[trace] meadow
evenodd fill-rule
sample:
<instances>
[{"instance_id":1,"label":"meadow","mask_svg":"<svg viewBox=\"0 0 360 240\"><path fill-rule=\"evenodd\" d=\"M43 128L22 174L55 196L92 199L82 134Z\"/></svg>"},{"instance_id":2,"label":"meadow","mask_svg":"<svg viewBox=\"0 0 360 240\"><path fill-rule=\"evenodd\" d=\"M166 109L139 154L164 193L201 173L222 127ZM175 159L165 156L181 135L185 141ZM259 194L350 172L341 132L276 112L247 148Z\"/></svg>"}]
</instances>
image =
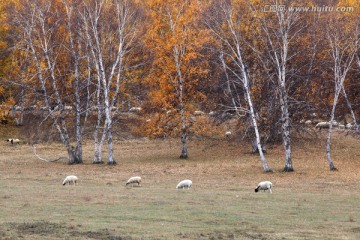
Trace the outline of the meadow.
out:
<instances>
[{"instance_id":1,"label":"meadow","mask_svg":"<svg viewBox=\"0 0 360 240\"><path fill-rule=\"evenodd\" d=\"M84 144L84 165L68 165L65 159L50 163L39 160L34 156L31 146L25 143L13 146L2 140L0 146L0 239L184 239L360 239L360 193L359 189L360 173L360 140L353 136L347 136L342 131L334 134L333 147L333 161L339 170L331 172L326 162L324 137L303 139L299 140L294 144L293 153L294 172L288 173L282 172L284 158L282 146L273 146L265 155L273 173L263 173L259 157L250 153L250 147L244 143L222 140L192 140L189 144L189 160L179 160L180 145L178 140L158 140L138 139L115 142L115 154L118 165L113 166L92 164L92 153L93 145L90 140ZM52 159L65 155L64 149L59 143L37 144L37 151L42 157ZM273 182L273 194L266 192L254 193L258 181L269 180ZM188 190L175 190L176 183L184 179L192 179L194 188ZM125 186L126 179L136 175L142 176L143 182L141 187ZM77 186L62 186L62 180L72 173L80 178Z\"/></svg>"}]
</instances>

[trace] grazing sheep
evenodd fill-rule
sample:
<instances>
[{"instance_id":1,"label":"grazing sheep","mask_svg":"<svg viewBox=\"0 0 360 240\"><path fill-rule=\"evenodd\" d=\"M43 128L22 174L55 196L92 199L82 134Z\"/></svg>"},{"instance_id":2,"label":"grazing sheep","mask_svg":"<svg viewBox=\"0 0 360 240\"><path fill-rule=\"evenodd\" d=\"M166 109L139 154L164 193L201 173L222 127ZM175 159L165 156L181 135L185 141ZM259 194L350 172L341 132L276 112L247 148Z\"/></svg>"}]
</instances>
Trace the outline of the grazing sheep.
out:
<instances>
[{"instance_id":1,"label":"grazing sheep","mask_svg":"<svg viewBox=\"0 0 360 240\"><path fill-rule=\"evenodd\" d=\"M139 187L140 185L141 187L141 177L139 176L134 176L136 177L131 177L126 183L126 187L128 184L132 184L132 187L134 183L137 183Z\"/></svg>"},{"instance_id":2,"label":"grazing sheep","mask_svg":"<svg viewBox=\"0 0 360 240\"><path fill-rule=\"evenodd\" d=\"M70 111L74 108L71 106L65 105L64 108L65 109L63 110Z\"/></svg>"},{"instance_id":3,"label":"grazing sheep","mask_svg":"<svg viewBox=\"0 0 360 240\"><path fill-rule=\"evenodd\" d=\"M324 129L328 129L330 127L330 123L328 122L320 122L316 124L315 128L318 128L319 130ZM332 126L334 127L338 127L339 124L335 121L333 121Z\"/></svg>"},{"instance_id":4,"label":"grazing sheep","mask_svg":"<svg viewBox=\"0 0 360 240\"><path fill-rule=\"evenodd\" d=\"M64 180L62 185L65 186L67 184L72 185L70 184L76 185L76 184L78 180L78 179L77 177L73 175L68 175L70 176L67 176Z\"/></svg>"},{"instance_id":5,"label":"grazing sheep","mask_svg":"<svg viewBox=\"0 0 360 240\"><path fill-rule=\"evenodd\" d=\"M176 187L176 189L181 189L185 188L190 189L192 185L192 181L190 180L184 180L180 182L179 183Z\"/></svg>"},{"instance_id":6,"label":"grazing sheep","mask_svg":"<svg viewBox=\"0 0 360 240\"><path fill-rule=\"evenodd\" d=\"M312 123L312 121L310 120L306 120L305 123L307 125L311 125Z\"/></svg>"},{"instance_id":7,"label":"grazing sheep","mask_svg":"<svg viewBox=\"0 0 360 240\"><path fill-rule=\"evenodd\" d=\"M139 113L143 110L142 109L141 107L131 107L129 110L129 112L134 113Z\"/></svg>"},{"instance_id":8,"label":"grazing sheep","mask_svg":"<svg viewBox=\"0 0 360 240\"><path fill-rule=\"evenodd\" d=\"M8 139L5 141L10 142L11 142L11 144L17 143L18 145L20 142L20 140L18 139Z\"/></svg>"},{"instance_id":9,"label":"grazing sheep","mask_svg":"<svg viewBox=\"0 0 360 240\"><path fill-rule=\"evenodd\" d=\"M201 116L206 114L202 111L197 110L195 111L194 111L193 115L196 116Z\"/></svg>"},{"instance_id":10,"label":"grazing sheep","mask_svg":"<svg viewBox=\"0 0 360 240\"><path fill-rule=\"evenodd\" d=\"M230 137L232 134L232 132L230 131L226 131L225 133L225 137Z\"/></svg>"},{"instance_id":11,"label":"grazing sheep","mask_svg":"<svg viewBox=\"0 0 360 240\"><path fill-rule=\"evenodd\" d=\"M271 187L272 189L272 183L269 181L263 181L258 184L257 188L255 188L255 192L258 192L260 190L264 190L265 193L265 190L269 190L271 194L272 192Z\"/></svg>"},{"instance_id":12,"label":"grazing sheep","mask_svg":"<svg viewBox=\"0 0 360 240\"><path fill-rule=\"evenodd\" d=\"M316 124L315 128L320 130L323 129L329 128L329 126L330 126L328 122L320 122Z\"/></svg>"}]
</instances>

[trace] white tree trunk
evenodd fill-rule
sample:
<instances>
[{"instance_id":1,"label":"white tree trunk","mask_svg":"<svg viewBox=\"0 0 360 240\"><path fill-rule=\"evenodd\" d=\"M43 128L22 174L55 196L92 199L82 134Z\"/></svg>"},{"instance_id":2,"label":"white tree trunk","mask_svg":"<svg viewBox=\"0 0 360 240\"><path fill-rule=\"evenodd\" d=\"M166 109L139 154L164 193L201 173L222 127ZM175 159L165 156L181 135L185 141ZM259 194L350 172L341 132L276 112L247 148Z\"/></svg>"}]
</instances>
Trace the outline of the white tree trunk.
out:
<instances>
[{"instance_id":1,"label":"white tree trunk","mask_svg":"<svg viewBox=\"0 0 360 240\"><path fill-rule=\"evenodd\" d=\"M79 51L75 48L75 42L73 38L73 31L74 31L72 23L72 18L71 20L73 10L72 6L68 6L66 2L64 1L65 6L67 15L67 27L69 35L70 53L74 62L73 66L75 71L73 72L75 89L74 93L75 101L75 129L76 141L76 145L75 149L76 155L79 161L82 162L82 132L81 115L82 109L81 111L80 88L80 78L79 74L80 68L79 64L80 60L80 55ZM79 45L78 47L80 50L81 48Z\"/></svg>"},{"instance_id":2,"label":"white tree trunk","mask_svg":"<svg viewBox=\"0 0 360 240\"><path fill-rule=\"evenodd\" d=\"M338 99L339 93L341 91L336 90L334 98L333 105L330 117L330 122L329 120L330 125L328 131L326 142L326 148L327 160L331 171L337 170L336 169L333 162L331 158L331 135L332 131L335 112Z\"/></svg>"},{"instance_id":3,"label":"white tree trunk","mask_svg":"<svg viewBox=\"0 0 360 240\"><path fill-rule=\"evenodd\" d=\"M284 171L289 172L294 171L292 161L291 138L291 122L289 110L289 106L287 86L287 75L288 56L290 40L294 38L298 34L301 29L300 26L297 30L299 19L299 14L295 12L285 11L276 11L277 19L275 27L271 26L271 21L265 18L261 20L261 26L266 36L267 41L266 44L268 48L267 49L271 63L276 70L277 78L277 86L281 112L281 117L282 137L285 154L285 164Z\"/></svg>"},{"instance_id":4,"label":"white tree trunk","mask_svg":"<svg viewBox=\"0 0 360 240\"><path fill-rule=\"evenodd\" d=\"M107 139L108 155L108 164L116 164L113 155L113 119L112 110L117 100L120 89L121 81L124 77L124 58L133 47L134 40L137 35L136 29L137 25L136 15L128 1L119 1L109 2L101 1L92 6L84 4L84 13L80 12L83 21L86 37L87 45L90 51L90 58L95 67L96 72L98 79L98 83L97 87L101 89L101 104L98 103L98 119L94 134L95 142L95 151L94 162L100 162L101 150L105 135ZM105 119L105 124L100 143L98 141L98 133L100 124L104 115ZM112 12L110 8L116 8L113 22L106 21L105 15ZM111 42L104 36L111 35L114 37ZM100 113L100 104L103 107ZM116 46L116 52L112 47Z\"/></svg>"},{"instance_id":5,"label":"white tree trunk","mask_svg":"<svg viewBox=\"0 0 360 240\"><path fill-rule=\"evenodd\" d=\"M175 90L178 102L178 106L176 106L179 111L181 124L181 141L182 145L180 157L182 159L188 159L187 140L187 121L185 113L186 113L186 107L184 103L184 87L186 80L182 71L182 59L186 53L186 41L183 43L179 43L175 42L172 48L173 56L174 63L176 68L176 76L171 76L169 77ZM167 14L169 16L168 23L173 35L175 35L176 27L178 29L176 16L173 20L173 16L174 17L170 11L168 11Z\"/></svg>"},{"instance_id":6,"label":"white tree trunk","mask_svg":"<svg viewBox=\"0 0 360 240\"><path fill-rule=\"evenodd\" d=\"M30 48L40 84L42 89L45 106L54 125L60 136L61 141L65 146L68 152L68 158L70 164L83 162L78 158L76 150L70 145L70 141L63 113L64 109L62 103L61 97L58 89L57 78L55 72L56 63L57 58L54 46L56 43L52 42L53 32L56 27L57 22L53 23L53 25L46 25L47 21L46 17L51 5L50 4L42 6L34 4L32 5L28 5L28 15L23 15L19 17L19 24L22 28L25 38L24 40ZM55 116L50 104L50 98L48 94L46 80L50 79L52 90L57 104L60 111L57 117ZM63 48L61 44L58 48L59 49ZM44 76L49 76L49 78L45 78ZM59 118L60 124L58 121Z\"/></svg>"},{"instance_id":7,"label":"white tree trunk","mask_svg":"<svg viewBox=\"0 0 360 240\"><path fill-rule=\"evenodd\" d=\"M100 101L101 85L100 79L98 79L98 82L96 91L96 95L97 105L96 103L97 111L97 119L94 128L94 134L93 132L94 138L94 156L93 163L96 164L103 163L102 159L101 158L102 153L102 149L106 134L106 126L104 126L103 132L100 140L99 142L100 127L103 117L103 109Z\"/></svg>"},{"instance_id":8,"label":"white tree trunk","mask_svg":"<svg viewBox=\"0 0 360 240\"><path fill-rule=\"evenodd\" d=\"M176 48L174 55L174 58L176 65L178 77L177 83L174 83L178 85L176 88L179 90L177 90L179 103L180 112L181 124L181 137L182 149L180 157L182 159L187 159L188 157L187 144L187 128L186 124L185 107L183 100L184 86L184 81L182 77L181 67L179 59L179 53Z\"/></svg>"},{"instance_id":9,"label":"white tree trunk","mask_svg":"<svg viewBox=\"0 0 360 240\"><path fill-rule=\"evenodd\" d=\"M327 135L326 146L327 160L331 171L337 170L336 169L333 162L331 158L331 139L332 127L335 116L335 111L339 96L341 90L344 89L343 84L347 74L351 66L359 48L359 29L356 29L355 33L353 37L349 37L348 41L344 42L344 38L341 36L340 38L340 29L338 28L340 23L338 23L333 26L328 25L327 34L329 45L331 49L331 54L333 62L333 66L332 68L334 72L335 90L333 104L329 122L330 124Z\"/></svg>"},{"instance_id":10,"label":"white tree trunk","mask_svg":"<svg viewBox=\"0 0 360 240\"><path fill-rule=\"evenodd\" d=\"M205 23L210 30L214 35L217 38L225 45L225 49L220 54L220 59L228 81L228 89L234 109L236 109L237 115L239 110L245 111L245 112L250 114L251 124L255 131L256 143L259 152L262 165L265 172L269 172L271 170L265 158L261 144L261 140L260 136L255 112L251 95L251 89L248 71L241 48L245 47L237 21L235 24L233 17L234 17L232 7L226 3L223 3L220 8L219 14L226 20L222 23L221 17L218 19L212 15L207 17ZM239 96L236 86L242 86L244 91L245 99L248 105L248 110L241 106L241 99L244 96ZM227 73L227 69L232 74L235 80L232 88L230 87L228 74ZM224 55L231 60L232 66L229 65L224 59ZM233 95L237 95L236 99ZM223 27L225 27L225 31Z\"/></svg>"},{"instance_id":11,"label":"white tree trunk","mask_svg":"<svg viewBox=\"0 0 360 240\"><path fill-rule=\"evenodd\" d=\"M283 90L280 90L280 103L282 115L282 130L283 144L285 152L285 164L284 171L289 172L293 171L292 161L291 156L291 138L290 133L291 135L290 128L290 119L288 109L288 101L287 94L286 90L281 89Z\"/></svg>"},{"instance_id":12,"label":"white tree trunk","mask_svg":"<svg viewBox=\"0 0 360 240\"><path fill-rule=\"evenodd\" d=\"M342 92L345 99L351 115L352 117L354 128L355 131L359 131L359 126L358 126L355 114L352 108L352 105L347 96L344 86L342 86Z\"/></svg>"},{"instance_id":13,"label":"white tree trunk","mask_svg":"<svg viewBox=\"0 0 360 240\"><path fill-rule=\"evenodd\" d=\"M264 171L265 172L270 172L271 170L266 161L261 143L261 140L260 135L258 129L256 118L253 106L252 100L249 89L247 87L246 90L247 101L249 105L250 115L252 123L252 125L254 128L255 133L256 137L256 145L259 152L260 157Z\"/></svg>"}]
</instances>

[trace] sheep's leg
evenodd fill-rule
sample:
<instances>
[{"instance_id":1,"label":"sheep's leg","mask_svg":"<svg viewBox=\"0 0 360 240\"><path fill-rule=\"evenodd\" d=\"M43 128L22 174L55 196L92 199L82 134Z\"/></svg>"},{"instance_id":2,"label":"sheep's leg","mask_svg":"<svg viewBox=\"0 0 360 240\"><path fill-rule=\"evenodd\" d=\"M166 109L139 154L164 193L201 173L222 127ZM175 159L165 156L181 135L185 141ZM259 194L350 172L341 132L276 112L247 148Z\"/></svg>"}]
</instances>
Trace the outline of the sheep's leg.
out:
<instances>
[{"instance_id":1,"label":"sheep's leg","mask_svg":"<svg viewBox=\"0 0 360 240\"><path fill-rule=\"evenodd\" d=\"M272 192L271 188L270 187L269 190L271 194Z\"/></svg>"}]
</instances>

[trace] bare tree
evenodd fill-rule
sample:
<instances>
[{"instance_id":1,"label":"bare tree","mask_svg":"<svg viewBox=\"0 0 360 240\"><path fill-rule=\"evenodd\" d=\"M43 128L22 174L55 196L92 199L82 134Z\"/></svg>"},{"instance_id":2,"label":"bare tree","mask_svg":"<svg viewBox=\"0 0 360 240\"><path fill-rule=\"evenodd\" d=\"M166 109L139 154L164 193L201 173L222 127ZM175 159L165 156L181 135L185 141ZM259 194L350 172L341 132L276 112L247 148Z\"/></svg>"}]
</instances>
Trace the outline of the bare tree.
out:
<instances>
[{"instance_id":1,"label":"bare tree","mask_svg":"<svg viewBox=\"0 0 360 240\"><path fill-rule=\"evenodd\" d=\"M57 73L59 69L58 63L59 57L64 48L63 44L65 36L60 37L59 30L62 18L59 11L54 11L52 3L35 2L29 1L24 1L16 15L15 19L16 23L24 33L24 42L29 48L32 56L36 71L36 76L39 81L43 95L45 106L52 121L60 136L61 141L65 146L68 152L69 164L82 163L82 156L81 152L79 153L78 148L71 146L70 139L64 115L64 101L60 89L65 85Z\"/></svg>"},{"instance_id":2,"label":"bare tree","mask_svg":"<svg viewBox=\"0 0 360 240\"><path fill-rule=\"evenodd\" d=\"M97 99L98 119L97 124L100 124L103 112L105 117L104 128L100 142L98 142L98 137L97 133L99 125L95 128L94 138L95 136L95 157L94 162L101 162L101 148L106 135L108 150L108 164L114 164L116 163L113 157L113 114L112 110L115 106L120 90L121 83L124 78L125 58L133 46L137 35L137 14L131 2L118 0L111 2L103 0L94 0L91 4L84 2L79 9L84 26L87 44L90 54L90 60L95 68L98 82L97 87Z\"/></svg>"},{"instance_id":3,"label":"bare tree","mask_svg":"<svg viewBox=\"0 0 360 240\"><path fill-rule=\"evenodd\" d=\"M75 10L73 5L68 5L66 1L62 0L65 7L66 13L66 21L65 19L68 34L69 38L69 45L68 50L71 57L73 69L70 73L73 79L74 85L74 92L75 104L74 102L75 110L75 117L76 147L76 151L79 158L82 159L82 131L81 114L82 112L80 96L81 74L81 54L83 54L82 49L82 45L79 32L78 32L80 27L79 19L74 18L74 14ZM86 99L89 101L89 98Z\"/></svg>"},{"instance_id":4,"label":"bare tree","mask_svg":"<svg viewBox=\"0 0 360 240\"><path fill-rule=\"evenodd\" d=\"M290 50L290 44L302 29L300 22L300 14L295 11L290 11L287 9L279 9L274 13L266 13L263 18L260 19L262 29L265 36L264 38L266 49L264 50L268 53L266 55L270 60L270 64L269 68L274 69L274 71L276 78L277 93L280 101L281 114L282 136L285 153L285 164L284 171L289 172L293 171L291 144L291 121L289 109L289 102L288 89L289 85L288 64L289 60L294 56Z\"/></svg>"},{"instance_id":5,"label":"bare tree","mask_svg":"<svg viewBox=\"0 0 360 240\"><path fill-rule=\"evenodd\" d=\"M251 81L249 71L250 71L243 52L244 47L246 43L240 29L242 25L240 19L233 19L236 15L232 6L224 1L223 1L205 17L205 24L222 44L223 48L220 52L220 58L221 64L228 79L232 77L231 84L229 80L228 80L227 89L231 97L232 104L237 113L242 112L249 115L250 117L251 124L255 132L256 141L256 145L259 152L262 165L265 172L271 171L265 158L261 144L260 134L259 133L257 119L251 94ZM246 109L241 102L244 97L248 106ZM229 59L225 62L224 58ZM241 96L242 91L244 96ZM242 90L238 91L240 87Z\"/></svg>"},{"instance_id":6,"label":"bare tree","mask_svg":"<svg viewBox=\"0 0 360 240\"><path fill-rule=\"evenodd\" d=\"M327 31L326 33L330 49L331 56L333 63L332 69L334 76L334 96L331 113L330 115L329 126L326 142L326 146L327 160L331 171L337 170L336 169L333 162L331 158L331 136L335 114L335 112L341 90L344 94L343 85L348 72L352 65L356 54L359 48L359 30L358 26L349 34L345 34L342 23L333 19L333 21L330 21L327 26Z\"/></svg>"}]
</instances>

